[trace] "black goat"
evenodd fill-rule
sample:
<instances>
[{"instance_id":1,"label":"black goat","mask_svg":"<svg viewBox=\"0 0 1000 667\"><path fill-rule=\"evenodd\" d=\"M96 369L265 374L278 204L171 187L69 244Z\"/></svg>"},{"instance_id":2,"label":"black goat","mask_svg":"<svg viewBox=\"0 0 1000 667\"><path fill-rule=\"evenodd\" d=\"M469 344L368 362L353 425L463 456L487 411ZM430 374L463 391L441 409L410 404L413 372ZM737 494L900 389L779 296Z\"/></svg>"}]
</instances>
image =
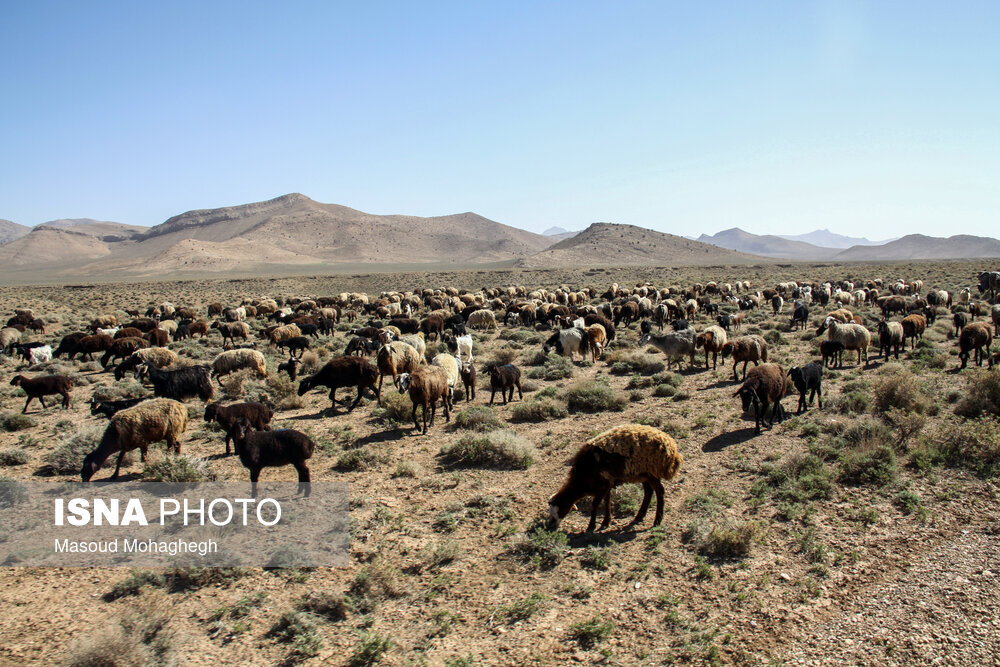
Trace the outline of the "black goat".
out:
<instances>
[{"instance_id":1,"label":"black goat","mask_svg":"<svg viewBox=\"0 0 1000 667\"><path fill-rule=\"evenodd\" d=\"M803 303L796 303L793 312L791 319L790 326L793 331L796 327L796 325L800 325L801 329L804 330L808 323L809 311L808 307Z\"/></svg>"},{"instance_id":2,"label":"black goat","mask_svg":"<svg viewBox=\"0 0 1000 667\"><path fill-rule=\"evenodd\" d=\"M484 370L490 375L491 393L490 405L493 405L495 393L500 390L504 405L513 400L514 389L516 386L520 400L524 400L520 384L521 370L512 364L501 365L491 364L484 367ZM507 393L509 389L509 398Z\"/></svg>"},{"instance_id":3,"label":"black goat","mask_svg":"<svg viewBox=\"0 0 1000 667\"><path fill-rule=\"evenodd\" d=\"M299 397L317 387L323 386L331 388L329 396L333 407L336 407L335 393L338 388L356 386L359 394L349 409L353 410L360 401L366 387L376 392L376 383L378 379L378 370L367 359L360 357L344 356L329 361L316 373L300 381L298 392Z\"/></svg>"},{"instance_id":4,"label":"black goat","mask_svg":"<svg viewBox=\"0 0 1000 667\"><path fill-rule=\"evenodd\" d=\"M823 365L812 362L803 367L792 367L788 374L799 393L799 398L796 415L806 410L807 406L806 396L807 392L811 392L808 401L809 406L818 395L819 407L822 408L822 383Z\"/></svg>"},{"instance_id":5,"label":"black goat","mask_svg":"<svg viewBox=\"0 0 1000 667\"><path fill-rule=\"evenodd\" d=\"M207 401L211 399L214 393L214 388L211 382L209 366L192 366L169 370L161 370L149 364L137 365L137 370L140 378L148 378L153 385L155 396L179 400L197 396L203 401Z\"/></svg>"},{"instance_id":6,"label":"black goat","mask_svg":"<svg viewBox=\"0 0 1000 667\"><path fill-rule=\"evenodd\" d=\"M256 497L258 481L262 468L293 465L298 473L299 491L307 498L310 494L310 471L305 461L312 457L315 446L312 440L305 434L293 429L284 429L256 432L251 431L251 423L245 417L239 417L226 435L232 440L241 462L250 472L252 495Z\"/></svg>"},{"instance_id":7,"label":"black goat","mask_svg":"<svg viewBox=\"0 0 1000 667\"><path fill-rule=\"evenodd\" d=\"M842 354L845 348L844 344L840 341L824 340L820 346L822 357L822 364L827 367L832 368L836 365L842 365Z\"/></svg>"},{"instance_id":8,"label":"black goat","mask_svg":"<svg viewBox=\"0 0 1000 667\"><path fill-rule=\"evenodd\" d=\"M147 395L142 397L125 399L100 401L92 398L90 405L90 411L93 416L102 415L109 419L115 414L120 411L134 406L151 397Z\"/></svg>"}]
</instances>

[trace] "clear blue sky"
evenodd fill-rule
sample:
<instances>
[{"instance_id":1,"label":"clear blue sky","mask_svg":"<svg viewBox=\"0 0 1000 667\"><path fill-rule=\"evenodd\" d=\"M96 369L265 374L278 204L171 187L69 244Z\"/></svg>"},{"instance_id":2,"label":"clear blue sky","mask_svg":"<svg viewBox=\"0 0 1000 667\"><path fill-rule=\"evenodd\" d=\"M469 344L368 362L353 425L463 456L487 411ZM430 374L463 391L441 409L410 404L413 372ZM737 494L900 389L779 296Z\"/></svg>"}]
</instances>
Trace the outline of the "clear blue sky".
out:
<instances>
[{"instance_id":1,"label":"clear blue sky","mask_svg":"<svg viewBox=\"0 0 1000 667\"><path fill-rule=\"evenodd\" d=\"M554 224L576 230L596 220L629 223L680 234L712 233L735 225L756 233L801 233L820 227L876 239L907 234L1000 233L1000 2L648 2L439 2L129 2L5 2L0 10L0 216L28 225L59 217L90 217L151 226L185 210L259 201L290 192L379 214L439 215L467 211L538 232Z\"/></svg>"}]
</instances>

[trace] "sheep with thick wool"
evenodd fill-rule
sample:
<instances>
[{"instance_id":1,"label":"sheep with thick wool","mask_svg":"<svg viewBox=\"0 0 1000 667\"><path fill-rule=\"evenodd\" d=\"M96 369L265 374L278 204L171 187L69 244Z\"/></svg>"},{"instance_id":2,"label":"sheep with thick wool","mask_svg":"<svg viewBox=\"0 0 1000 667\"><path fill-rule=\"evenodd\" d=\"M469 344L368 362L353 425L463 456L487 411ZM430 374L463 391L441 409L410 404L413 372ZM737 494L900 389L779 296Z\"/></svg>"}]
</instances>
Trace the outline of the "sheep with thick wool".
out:
<instances>
[{"instance_id":1,"label":"sheep with thick wool","mask_svg":"<svg viewBox=\"0 0 1000 667\"><path fill-rule=\"evenodd\" d=\"M301 329L295 324L287 324L276 327L269 332L268 336L270 345L275 346L279 343L302 335Z\"/></svg>"},{"instance_id":2,"label":"sheep with thick wool","mask_svg":"<svg viewBox=\"0 0 1000 667\"><path fill-rule=\"evenodd\" d=\"M428 411L430 414L430 425L433 426L436 410L437 400L441 400L446 421L450 422L451 398L452 393L448 375L445 369L439 366L433 365L419 367L412 373L402 373L399 377L398 389L400 393L408 393L412 404L412 418L416 428L426 435L428 428ZM417 419L417 406L422 406L423 412L423 425Z\"/></svg>"},{"instance_id":3,"label":"sheep with thick wool","mask_svg":"<svg viewBox=\"0 0 1000 667\"><path fill-rule=\"evenodd\" d=\"M125 374L129 371L136 371L139 365L146 364L154 366L157 368L167 368L178 362L178 355L169 349L162 347L150 347L137 350L115 367L115 379L120 380L124 378Z\"/></svg>"},{"instance_id":4,"label":"sheep with thick wool","mask_svg":"<svg viewBox=\"0 0 1000 667\"><path fill-rule=\"evenodd\" d=\"M841 342L846 350L856 350L858 354L857 364L861 364L862 355L867 366L869 362L868 351L871 341L871 334L864 326L854 323L843 323L831 316L826 319L822 328L826 328L827 340Z\"/></svg>"},{"instance_id":5,"label":"sheep with thick wool","mask_svg":"<svg viewBox=\"0 0 1000 667\"><path fill-rule=\"evenodd\" d=\"M886 363L889 361L890 352L894 351L896 359L899 359L900 348L905 346L905 338L903 326L898 322L889 322L884 320L879 322L877 329L879 339L880 347L884 355Z\"/></svg>"},{"instance_id":6,"label":"sheep with thick wool","mask_svg":"<svg viewBox=\"0 0 1000 667\"><path fill-rule=\"evenodd\" d=\"M601 529L610 526L610 495L615 486L626 483L642 483L644 496L636 516L625 529L635 526L645 518L653 492L656 492L657 504L654 526L662 523L665 491L661 480L673 480L684 460L672 438L658 429L650 426L631 424L612 428L587 441L573 458L567 479L562 487L549 501L550 523L555 529L580 499L586 496L594 496L587 532L593 531L601 501L605 502L605 513Z\"/></svg>"},{"instance_id":7,"label":"sheep with thick wool","mask_svg":"<svg viewBox=\"0 0 1000 667\"><path fill-rule=\"evenodd\" d=\"M681 358L688 357L689 366L693 366L696 347L696 332L692 327L677 331L673 331L661 334L646 333L640 336L639 341L640 346L651 345L663 352L667 358L668 370L672 361L676 361L679 369Z\"/></svg>"},{"instance_id":8,"label":"sheep with thick wool","mask_svg":"<svg viewBox=\"0 0 1000 667\"><path fill-rule=\"evenodd\" d=\"M443 368L448 376L449 389L453 390L461 381L461 362L456 356L445 353L441 353L436 355L432 358L431 365Z\"/></svg>"},{"instance_id":9,"label":"sheep with thick wool","mask_svg":"<svg viewBox=\"0 0 1000 667\"><path fill-rule=\"evenodd\" d=\"M768 358L768 348L766 340L761 335L749 335L739 337L725 343L720 350L724 360L731 355L733 359L733 380L737 382L737 364L743 361L743 380L746 379L748 362L752 362L757 366L762 362L766 363Z\"/></svg>"},{"instance_id":10,"label":"sheep with thick wool","mask_svg":"<svg viewBox=\"0 0 1000 667\"><path fill-rule=\"evenodd\" d=\"M779 423L784 419L784 412L780 401L786 394L790 386L782 369L776 364L766 363L750 369L742 385L732 396L741 398L743 411L747 412L753 406L755 421L755 434L761 434L761 424L766 416L769 407L773 404L768 427L772 427L776 417Z\"/></svg>"},{"instance_id":11,"label":"sheep with thick wool","mask_svg":"<svg viewBox=\"0 0 1000 667\"><path fill-rule=\"evenodd\" d=\"M141 454L141 461L145 461L148 445L166 439L168 452L180 453L179 438L186 428L188 420L188 409L181 403L172 399L158 398L146 401L117 413L112 417L97 448L85 457L81 472L82 482L88 482L111 454L118 452L117 464L111 479L117 479L126 452L139 448Z\"/></svg>"},{"instance_id":12,"label":"sheep with thick wool","mask_svg":"<svg viewBox=\"0 0 1000 667\"><path fill-rule=\"evenodd\" d=\"M253 370L261 378L267 378L266 360L263 354L257 350L241 348L222 352L213 360L212 365L211 377L216 378L222 387L221 377L245 369Z\"/></svg>"},{"instance_id":13,"label":"sheep with thick wool","mask_svg":"<svg viewBox=\"0 0 1000 667\"><path fill-rule=\"evenodd\" d=\"M924 315L912 314L905 316L901 322L904 333L904 338L910 339L911 343L911 350L915 348L916 339L922 339L923 334L926 329L927 321Z\"/></svg>"},{"instance_id":14,"label":"sheep with thick wool","mask_svg":"<svg viewBox=\"0 0 1000 667\"><path fill-rule=\"evenodd\" d=\"M960 368L964 369L972 355L977 366L981 366L983 361L990 358L990 346L992 342L992 333L988 324L984 322L972 322L963 329L959 339L959 358L961 362Z\"/></svg>"},{"instance_id":15,"label":"sheep with thick wool","mask_svg":"<svg viewBox=\"0 0 1000 667\"><path fill-rule=\"evenodd\" d=\"M706 370L708 367L708 359L710 352L712 355L712 368L716 369L718 355L727 342L727 334L724 329L716 325L710 325L697 335L696 344L697 349L704 349L705 353Z\"/></svg>"},{"instance_id":16,"label":"sheep with thick wool","mask_svg":"<svg viewBox=\"0 0 1000 667\"><path fill-rule=\"evenodd\" d=\"M467 324L470 328L477 329L498 329L498 325L494 314L491 310L483 309L479 309L471 313L468 318Z\"/></svg>"},{"instance_id":17,"label":"sheep with thick wool","mask_svg":"<svg viewBox=\"0 0 1000 667\"><path fill-rule=\"evenodd\" d=\"M595 364L597 359L603 356L603 352L608 340L606 331L603 325L595 323L585 327L586 334L588 338L588 346L591 352L592 360Z\"/></svg>"},{"instance_id":18,"label":"sheep with thick wool","mask_svg":"<svg viewBox=\"0 0 1000 667\"><path fill-rule=\"evenodd\" d=\"M411 345L398 341L392 341L391 343L381 346L377 352L376 361L376 366L380 375L376 393L378 405L381 405L381 389L385 375L391 376L393 385L398 385L397 376L402 373L412 373L424 363L424 359Z\"/></svg>"}]
</instances>

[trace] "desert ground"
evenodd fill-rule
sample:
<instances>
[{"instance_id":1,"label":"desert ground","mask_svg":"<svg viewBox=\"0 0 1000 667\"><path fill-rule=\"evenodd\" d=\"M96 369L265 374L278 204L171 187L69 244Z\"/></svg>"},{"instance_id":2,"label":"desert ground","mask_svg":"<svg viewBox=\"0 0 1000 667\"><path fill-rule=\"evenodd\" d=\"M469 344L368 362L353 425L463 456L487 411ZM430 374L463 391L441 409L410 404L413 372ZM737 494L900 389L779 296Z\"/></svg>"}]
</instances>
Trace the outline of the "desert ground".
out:
<instances>
[{"instance_id":1,"label":"desert ground","mask_svg":"<svg viewBox=\"0 0 1000 667\"><path fill-rule=\"evenodd\" d=\"M7 665L238 665L307 664L358 665L755 664L822 665L996 664L1000 653L1000 486L1000 368L970 367L960 371L952 316L943 309L920 341L887 364L874 341L868 367L845 352L843 367L824 371L823 402L796 416L797 394L782 401L789 418L755 436L753 416L741 409L731 359L707 369L703 353L668 370L661 352L638 346L639 324L618 328L618 336L596 363L540 353L550 330L519 326L475 333L475 364L496 360L521 367L524 399L489 407L489 379L481 372L475 401L457 393L450 423L440 411L427 436L412 428L409 397L385 388L383 408L367 398L349 414L354 389L341 390L334 411L324 389L297 396L295 385L275 369L286 356L260 341L270 371L266 381L239 374L224 380L216 400L267 399L277 407L273 427L301 429L318 444L310 464L313 481L346 481L350 486L351 565L334 569L104 569L4 567L0 571L0 663ZM611 283L687 287L696 282L751 280L756 290L784 281L924 280L926 290L974 287L978 270L997 270L996 261L835 265L830 263L668 268L521 270L358 274L312 277L0 287L0 315L27 307L46 322L46 332L24 337L54 343L100 314L169 301L204 313L209 302L237 305L244 297L302 297L450 287L472 291L505 285L607 289ZM12 480L72 481L107 423L87 409L93 391L125 397L149 391L130 377L118 383L96 362L58 360L33 367L2 355L0 475ZM585 534L590 505L586 500L554 532L546 528L547 500L565 480L569 459L587 439L614 425L651 424L675 438L685 459L678 476L666 484L666 519L654 529L652 511L636 530L624 530L642 495L636 484L615 489L612 529ZM145 465L132 455L122 478L149 481L248 480L236 456L224 456L223 433L201 419L205 404L193 398L179 458L155 444ZM819 359L816 328L828 310L814 304L806 330L789 330L790 303L776 316L766 306L751 312L740 334L762 334L769 343L769 360L785 369ZM7 383L17 372L32 374L66 372L75 382L70 409L33 405L22 419L23 392ZM343 322L336 333L313 342L302 376L344 351L351 325ZM167 345L187 360L208 364L223 348L214 331L206 337ZM865 305L852 308L873 332L881 313ZM292 467L264 470L264 480L295 480ZM699 315L691 324L699 330L715 321Z\"/></svg>"}]
</instances>

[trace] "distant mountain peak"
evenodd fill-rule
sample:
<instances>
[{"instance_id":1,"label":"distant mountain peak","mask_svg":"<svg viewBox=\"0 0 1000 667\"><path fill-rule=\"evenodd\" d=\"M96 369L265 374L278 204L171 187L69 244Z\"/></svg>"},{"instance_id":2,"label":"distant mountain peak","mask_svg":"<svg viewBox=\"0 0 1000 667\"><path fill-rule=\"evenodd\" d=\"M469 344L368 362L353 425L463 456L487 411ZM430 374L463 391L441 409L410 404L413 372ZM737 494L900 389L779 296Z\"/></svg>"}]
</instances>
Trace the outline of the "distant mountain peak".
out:
<instances>
[{"instance_id":1,"label":"distant mountain peak","mask_svg":"<svg viewBox=\"0 0 1000 667\"><path fill-rule=\"evenodd\" d=\"M569 232L565 228L558 226L553 226L541 233L545 236L554 236Z\"/></svg>"}]
</instances>

